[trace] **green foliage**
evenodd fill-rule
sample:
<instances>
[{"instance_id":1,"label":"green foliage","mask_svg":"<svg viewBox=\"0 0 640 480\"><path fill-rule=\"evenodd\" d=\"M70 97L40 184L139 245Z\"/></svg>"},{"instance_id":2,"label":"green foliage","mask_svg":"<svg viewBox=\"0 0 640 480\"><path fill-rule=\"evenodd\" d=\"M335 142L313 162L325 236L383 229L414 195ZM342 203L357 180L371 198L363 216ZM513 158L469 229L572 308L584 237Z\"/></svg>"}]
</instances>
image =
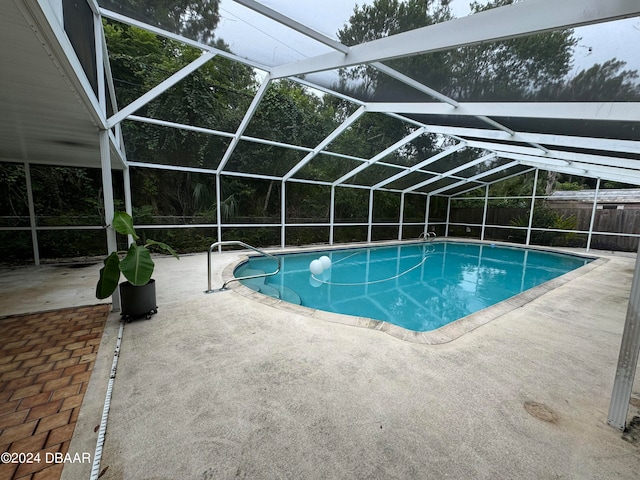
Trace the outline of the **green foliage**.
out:
<instances>
[{"instance_id":1,"label":"green foliage","mask_svg":"<svg viewBox=\"0 0 640 480\"><path fill-rule=\"evenodd\" d=\"M99 278L96 288L96 298L101 299L109 297L117 287L121 272L131 284L139 286L144 285L150 281L154 268L154 263L150 254L149 248L154 247L171 254L176 258L179 258L173 248L162 242L147 240L143 246L132 242L127 252L112 252L104 261L104 266L100 271ZM140 239L134 230L132 217L125 212L116 212L111 225L115 231L123 235L130 235L136 240ZM124 259L119 257L125 253Z\"/></svg>"},{"instance_id":2,"label":"green foliage","mask_svg":"<svg viewBox=\"0 0 640 480\"><path fill-rule=\"evenodd\" d=\"M583 102L596 101L613 101L620 102L640 100L640 85L638 81L638 72L634 70L623 70L625 63L614 58L601 64L596 64L589 68L581 71L572 78L564 82L552 83L542 88L538 95L539 100L570 101L579 101Z\"/></svg>"},{"instance_id":3,"label":"green foliage","mask_svg":"<svg viewBox=\"0 0 640 480\"><path fill-rule=\"evenodd\" d=\"M570 30L516 38L503 41L416 56L387 62L390 66L428 86L459 101L503 101L529 98L534 93L545 85L561 81L570 70L572 50L577 41ZM356 6L348 24L338 32L338 38L348 45L353 45L420 27L431 25L453 18L448 0L429 2L418 0L375 0L372 5ZM409 87L403 86L369 66L359 67L342 71L342 88L376 101L396 99L421 99L421 95ZM481 6L478 2L471 3L472 11L478 12L513 3L513 0L495 0ZM385 98L386 92L392 92L393 97ZM361 82L356 88L352 87L354 81Z\"/></svg>"},{"instance_id":4,"label":"green foliage","mask_svg":"<svg viewBox=\"0 0 640 480\"><path fill-rule=\"evenodd\" d=\"M214 31L219 21L219 0L175 0L171 2L164 0L130 0L126 3L126 7L122 7L119 0L101 0L101 6L108 9L121 12L132 17L181 35L204 42L208 42L214 38Z\"/></svg>"},{"instance_id":5,"label":"green foliage","mask_svg":"<svg viewBox=\"0 0 640 480\"><path fill-rule=\"evenodd\" d=\"M4 163L0 163L0 189L3 193L0 197L0 211L5 215L20 216L24 216L28 215L28 202L26 194L26 182L24 168L22 165Z\"/></svg>"},{"instance_id":6,"label":"green foliage","mask_svg":"<svg viewBox=\"0 0 640 480\"><path fill-rule=\"evenodd\" d=\"M137 112L150 117L225 131L235 131L254 95L256 86L253 69L218 56ZM133 27L105 21L105 31L118 102L121 107L133 101L175 72L200 56L201 51ZM215 136L135 122L124 122L123 129L128 158L134 161L214 169L228 147L228 141ZM197 210L208 211L214 208L215 176L195 173L161 172L150 169L141 169L132 176L132 188L136 193L136 204L151 206L156 214L173 215L193 215ZM218 48L229 49L223 42L216 42ZM201 192L191 195L184 192L196 192L196 188ZM210 195L202 195L205 190Z\"/></svg>"},{"instance_id":7,"label":"green foliage","mask_svg":"<svg viewBox=\"0 0 640 480\"><path fill-rule=\"evenodd\" d=\"M562 182L556 184L556 190L567 191L578 191L583 189L583 185L577 182Z\"/></svg>"},{"instance_id":8,"label":"green foliage","mask_svg":"<svg viewBox=\"0 0 640 480\"><path fill-rule=\"evenodd\" d=\"M532 224L532 228L567 230L575 230L577 227L577 219L575 215L565 216L561 215L555 210L538 204L534 209ZM567 245L576 235L576 233L535 231L531 232L531 242L538 245ZM515 227L528 227L530 212L515 218L510 224ZM526 234L524 230L519 230L514 233L515 240L521 240L525 238Z\"/></svg>"},{"instance_id":9,"label":"green foliage","mask_svg":"<svg viewBox=\"0 0 640 480\"><path fill-rule=\"evenodd\" d=\"M576 40L570 29L393 60L384 63L458 101L532 100L555 101L637 101L640 97L637 71L626 70L624 62L613 59L567 77ZM135 217L142 223L158 223L163 215L185 222L200 221L215 223L219 209L223 222L280 221L281 185L279 181L221 176L221 192L216 191L216 175L131 167ZM236 131L255 93L259 79L251 68L217 56L135 114L232 133ZM357 108L353 103L318 93L293 81L281 80L271 82L244 135L313 148ZM119 107L127 105L200 56L202 51L128 25L106 20L104 26ZM38 225L105 225L100 170L34 166L31 171ZM215 170L231 144L227 138L125 120L122 126L129 160ZM338 38L349 46L452 19L449 0L375 0L372 4L356 6L348 24L338 32ZM228 51L230 47L212 34L218 21L218 0L168 2L131 0L125 12L117 0L106 0L102 6L126 13L135 12L137 17ZM388 115L368 112L326 148L334 153L370 159L416 128ZM367 65L342 71L339 88L360 98L375 100L426 100L431 98ZM242 140L229 160L226 170L281 175L297 164L306 153ZM3 225L25 226L29 223L24 166L0 163L0 209L5 217ZM288 183L287 188L287 218L329 219L330 187ZM46 231L40 233L42 255L71 256L92 253L104 247L103 233ZM295 176L332 182L359 165L357 160L320 153ZM368 218L368 190L337 187L335 213L337 222L365 222ZM410 167L440 151L434 135L424 135L384 159L388 163ZM203 251L216 239L200 230L161 230L155 237L179 246L181 251ZM489 195L503 197L530 196L533 188L533 172L492 184ZM225 229L225 238L238 238L260 246L279 244L279 228ZM399 195L378 192L374 202L374 218L384 220L397 217ZM559 174L548 184L555 189L593 188L591 180ZM325 241L323 228L293 228L289 240L295 243ZM335 241L365 240L366 228L336 226ZM5 245L30 256L30 234L3 237ZM424 198L420 196L405 206L405 220L420 221L424 218ZM348 181L361 185L373 185L382 167L377 166L362 171ZM446 199L437 196L431 200L430 220L438 221L446 218ZM438 167L454 168L479 152L469 149L447 158ZM536 222L546 225L571 225L571 218L556 218L536 209ZM510 199L493 202L493 206L529 208L529 200ZM472 8L475 12L510 4L514 0L492 0L486 6L474 1ZM545 181L540 175L536 195L545 194ZM386 227L375 235L394 236ZM619 186L612 182L603 182L603 189ZM467 194L484 196L484 190ZM491 167L479 164L478 172ZM122 193L115 204L122 205Z\"/></svg>"}]
</instances>

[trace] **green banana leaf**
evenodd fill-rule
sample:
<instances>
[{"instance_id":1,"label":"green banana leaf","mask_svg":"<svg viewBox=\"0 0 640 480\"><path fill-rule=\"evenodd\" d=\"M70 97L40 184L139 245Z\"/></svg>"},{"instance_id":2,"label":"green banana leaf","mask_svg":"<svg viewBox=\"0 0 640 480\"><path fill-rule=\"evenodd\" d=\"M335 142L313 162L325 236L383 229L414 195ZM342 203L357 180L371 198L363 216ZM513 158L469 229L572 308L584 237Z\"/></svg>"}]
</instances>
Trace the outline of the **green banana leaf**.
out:
<instances>
[{"instance_id":1,"label":"green banana leaf","mask_svg":"<svg viewBox=\"0 0 640 480\"><path fill-rule=\"evenodd\" d=\"M117 252L112 252L104 261L104 266L99 273L99 280L96 287L96 297L99 299L103 299L109 297L115 290L117 288L120 276L120 270L119 266L120 262Z\"/></svg>"},{"instance_id":2,"label":"green banana leaf","mask_svg":"<svg viewBox=\"0 0 640 480\"><path fill-rule=\"evenodd\" d=\"M168 245L165 243L152 240L148 240L146 245L144 246L152 246L150 245L156 246L165 251L169 253L179 260L179 256L178 255L173 248Z\"/></svg>"},{"instance_id":3,"label":"green banana leaf","mask_svg":"<svg viewBox=\"0 0 640 480\"><path fill-rule=\"evenodd\" d=\"M132 235L135 240L138 240L139 238L134 229L132 217L126 212L119 211L114 213L114 217L112 222L112 226L115 231L123 235Z\"/></svg>"},{"instance_id":4,"label":"green banana leaf","mask_svg":"<svg viewBox=\"0 0 640 480\"><path fill-rule=\"evenodd\" d=\"M125 258L120 261L120 270L131 284L138 286L142 286L149 282L154 269L154 263L151 258L150 253L145 247L134 244L132 244L129 249Z\"/></svg>"}]
</instances>

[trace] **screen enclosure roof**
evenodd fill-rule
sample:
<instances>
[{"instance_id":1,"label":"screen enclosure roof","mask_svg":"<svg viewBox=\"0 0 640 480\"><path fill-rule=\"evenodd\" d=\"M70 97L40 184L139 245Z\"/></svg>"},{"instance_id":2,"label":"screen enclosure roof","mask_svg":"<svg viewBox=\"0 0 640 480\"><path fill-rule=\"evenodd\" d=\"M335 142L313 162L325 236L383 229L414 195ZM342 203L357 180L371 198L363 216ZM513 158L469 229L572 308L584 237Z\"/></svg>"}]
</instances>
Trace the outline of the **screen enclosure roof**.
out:
<instances>
[{"instance_id":1,"label":"screen enclosure roof","mask_svg":"<svg viewBox=\"0 0 640 480\"><path fill-rule=\"evenodd\" d=\"M70 10L62 0L8 0L0 18L0 62L0 161L100 168L101 160L99 130L108 130L112 169L128 166L120 124L125 121L154 121L137 115L143 106L218 55L252 67L263 83L236 131L205 131L226 139L227 155L210 171L220 175L231 171L229 159L237 145L259 141L298 152L297 161L267 177L287 181L303 181L425 194L454 194L536 168L640 186L640 103L637 97L620 95L620 87L609 82L596 83L587 101L578 95L544 99L478 97L471 86L482 72L460 77L468 84L455 87L445 79L437 85L426 84L412 69L412 65L470 54L476 46L494 45L497 52L507 40L573 29L572 74L615 59L624 62L624 70L640 70L640 38L640 3L635 0L527 0L469 15L464 2L452 1L452 18L412 30L395 29L392 34L350 45L339 41L338 33L348 22L357 2L323 2L275 0L220 0L217 21L206 23L208 12L189 10L173 23L143 7L163 3L126 0L88 0L81 23L95 42L75 42L77 10ZM141 27L166 38L180 41L202 50L201 57L128 106L116 106L102 26L103 19ZM246 127L259 105L261 92L278 79L291 79L318 95L333 95L352 105L350 116L316 145L304 146L247 137ZM382 114L408 126L408 134L365 159L333 150L332 142L362 117ZM313 161L329 161L335 157L349 158L352 166L338 178L312 178L307 167ZM437 148L428 156L403 163L392 160L419 138L430 134ZM373 173L366 185L355 183L354 176L365 169ZM376 79L362 89L360 74ZM197 129L201 126L175 124L176 128ZM229 50L215 48L220 38ZM346 71L351 81L339 81ZM186 15L201 21L185 22ZM211 2L198 2L204 10Z\"/></svg>"}]
</instances>

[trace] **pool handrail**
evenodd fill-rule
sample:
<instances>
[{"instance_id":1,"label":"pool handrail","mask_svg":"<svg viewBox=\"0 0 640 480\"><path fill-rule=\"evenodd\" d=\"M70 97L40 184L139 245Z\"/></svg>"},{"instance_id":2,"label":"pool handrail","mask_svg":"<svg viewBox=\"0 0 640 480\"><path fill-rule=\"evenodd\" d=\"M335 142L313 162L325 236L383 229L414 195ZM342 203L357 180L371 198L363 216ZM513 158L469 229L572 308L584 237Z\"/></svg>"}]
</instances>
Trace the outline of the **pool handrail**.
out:
<instances>
[{"instance_id":1,"label":"pool handrail","mask_svg":"<svg viewBox=\"0 0 640 480\"><path fill-rule=\"evenodd\" d=\"M217 241L209 247L207 259L208 267L208 288L204 293L211 293L218 291L226 290L227 285L231 282L276 275L280 270L281 265L280 258L276 256L263 251L241 241ZM235 277L224 282L221 288L217 290L212 289L211 286L212 281L211 256L213 249L224 245L238 245L256 252L260 254L274 259L277 263L277 267L275 271L271 272L245 276L241 277Z\"/></svg>"},{"instance_id":2,"label":"pool handrail","mask_svg":"<svg viewBox=\"0 0 640 480\"><path fill-rule=\"evenodd\" d=\"M427 240L431 241L431 239L436 237L437 235L435 232L431 231L424 231L419 235L418 240L427 241Z\"/></svg>"}]
</instances>

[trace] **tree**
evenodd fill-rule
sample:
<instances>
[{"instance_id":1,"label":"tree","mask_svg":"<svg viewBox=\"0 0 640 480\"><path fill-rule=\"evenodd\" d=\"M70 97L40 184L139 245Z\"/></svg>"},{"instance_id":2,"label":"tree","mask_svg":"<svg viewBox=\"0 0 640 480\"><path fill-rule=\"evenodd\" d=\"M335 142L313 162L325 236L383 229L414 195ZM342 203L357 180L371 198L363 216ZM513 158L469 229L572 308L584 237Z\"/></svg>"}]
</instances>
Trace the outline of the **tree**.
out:
<instances>
[{"instance_id":1,"label":"tree","mask_svg":"<svg viewBox=\"0 0 640 480\"><path fill-rule=\"evenodd\" d=\"M533 96L542 86L561 80L570 70L572 50L577 41L570 30L565 30L431 53L385 62L390 66L410 77L458 101L503 101L523 99ZM421 0L375 0L372 5L356 6L347 26L338 31L338 38L349 46L453 19L448 0L425 2ZM356 68L341 71L341 87L376 101L424 99L424 95L409 87L402 85L370 66L361 66ZM514 3L514 0L491 0L485 6L473 1L470 8L475 13Z\"/></svg>"},{"instance_id":2,"label":"tree","mask_svg":"<svg viewBox=\"0 0 640 480\"><path fill-rule=\"evenodd\" d=\"M125 5L119 0L102 0L101 7L116 11L149 24L154 25L184 36L204 42L208 42L214 39L214 31L219 21L219 0L129 0Z\"/></svg>"},{"instance_id":3,"label":"tree","mask_svg":"<svg viewBox=\"0 0 640 480\"><path fill-rule=\"evenodd\" d=\"M255 93L256 85L253 71L248 67L221 57L216 57L136 113L146 116L180 123L231 132L235 131ZM137 28L106 21L105 31L118 103L121 106L130 103L173 73L197 58L201 51L177 42L162 38ZM128 159L139 162L215 168L226 150L229 141L217 136L135 122L123 122ZM215 194L207 196L204 192L215 192L215 176L195 173L161 172L148 169L137 169L132 177L132 189L137 192L136 205L150 205L156 214L173 215L193 215L197 210L206 211L215 208L214 204L204 204L205 199L215 198ZM216 45L223 50L229 48L219 39Z\"/></svg>"},{"instance_id":4,"label":"tree","mask_svg":"<svg viewBox=\"0 0 640 480\"><path fill-rule=\"evenodd\" d=\"M538 94L538 99L545 101L578 101L582 102L597 101L615 101L619 102L630 101L638 101L640 97L640 85L638 81L639 76L637 70L624 70L625 62L613 58L601 64L596 64L589 68L581 71L573 77L564 81L543 87Z\"/></svg>"}]
</instances>

